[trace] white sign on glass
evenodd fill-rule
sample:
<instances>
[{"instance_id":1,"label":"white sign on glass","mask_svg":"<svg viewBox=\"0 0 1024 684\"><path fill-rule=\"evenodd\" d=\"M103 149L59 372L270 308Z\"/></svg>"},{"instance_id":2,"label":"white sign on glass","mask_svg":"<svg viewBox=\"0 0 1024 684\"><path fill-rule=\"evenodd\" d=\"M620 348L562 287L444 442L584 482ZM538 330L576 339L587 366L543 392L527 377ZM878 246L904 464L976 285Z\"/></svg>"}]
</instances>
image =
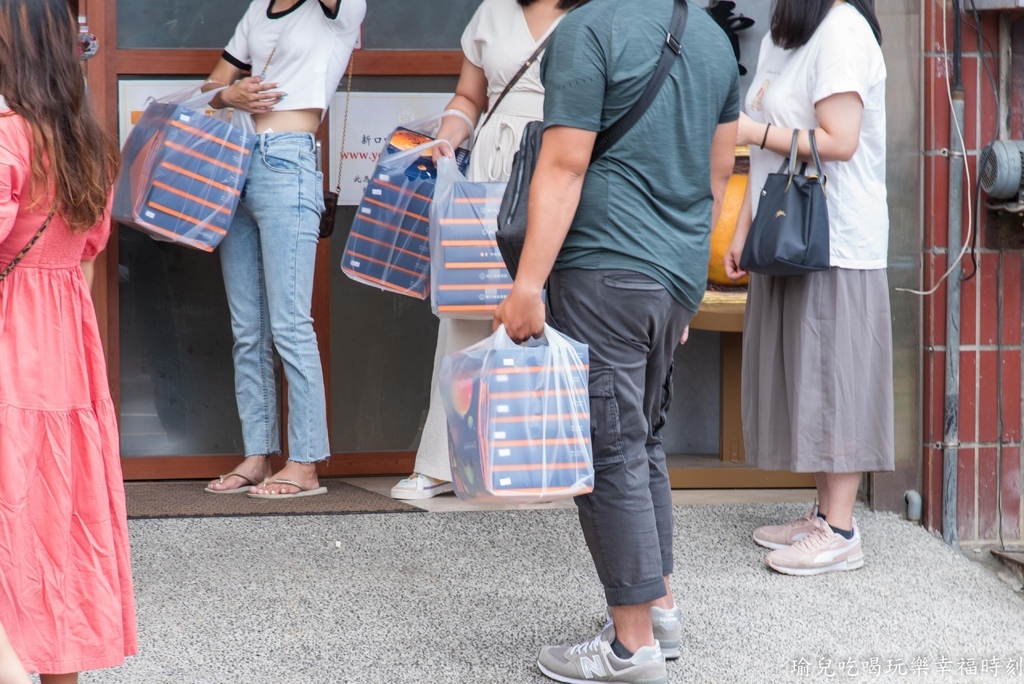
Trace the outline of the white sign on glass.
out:
<instances>
[{"instance_id":1,"label":"white sign on glass","mask_svg":"<svg viewBox=\"0 0 1024 684\"><path fill-rule=\"evenodd\" d=\"M338 92L330 109L330 153L324 160L324 168L329 169L330 189L337 187L340 164L342 180L338 204L343 205L358 205L365 186L373 172L378 158L389 136L395 128L421 118L441 112L451 99L451 93L351 93L351 102L348 113L348 124L344 144L344 161L340 160L342 131L344 126L347 94Z\"/></svg>"},{"instance_id":2,"label":"white sign on glass","mask_svg":"<svg viewBox=\"0 0 1024 684\"><path fill-rule=\"evenodd\" d=\"M120 146L123 147L132 128L144 111L150 99L160 99L190 87L197 89L202 85L203 79L185 79L137 80L121 79L118 84L119 118L118 116Z\"/></svg>"}]
</instances>

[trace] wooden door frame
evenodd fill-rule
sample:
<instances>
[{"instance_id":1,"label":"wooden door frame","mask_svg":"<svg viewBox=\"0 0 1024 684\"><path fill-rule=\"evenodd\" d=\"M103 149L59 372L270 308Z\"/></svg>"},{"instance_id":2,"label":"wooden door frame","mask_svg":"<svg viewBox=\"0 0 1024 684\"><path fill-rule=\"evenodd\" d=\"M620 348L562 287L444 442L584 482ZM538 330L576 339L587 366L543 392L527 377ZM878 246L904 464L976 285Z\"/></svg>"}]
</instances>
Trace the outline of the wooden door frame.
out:
<instances>
[{"instance_id":1,"label":"wooden door frame","mask_svg":"<svg viewBox=\"0 0 1024 684\"><path fill-rule=\"evenodd\" d=\"M125 77L206 77L222 53L216 49L118 49L116 0L77 0L79 14L84 15L100 43L100 52L86 63L90 94L101 120L113 136L118 132L118 81ZM99 257L93 294L106 354L110 390L120 419L120 320L118 266L118 226L114 225L107 250ZM456 76L460 73L463 57L460 50L372 50L356 52L353 67L355 76ZM213 477L234 467L242 455L189 455L144 457L127 454L121 460L125 479L172 479ZM383 475L406 474L413 469L415 451L336 453L319 469L325 475ZM313 315L326 379L330 377L330 276L319 275L314 286ZM324 240L318 247L317 270L319 274L330 274L329 244ZM317 135L328 143L328 126L326 120ZM74 8L76 0L68 0Z\"/></svg>"},{"instance_id":2,"label":"wooden door frame","mask_svg":"<svg viewBox=\"0 0 1024 684\"><path fill-rule=\"evenodd\" d=\"M77 0L79 15L85 15L100 44L100 52L85 64L91 97L106 128L116 137L118 129L118 80L124 77L206 77L222 53L216 49L121 49L117 48L116 0ZM114 225L107 250L99 257L93 294L106 353L110 388L120 421L120 334L118 225ZM355 76L458 76L464 58L459 50L362 50L356 52L353 67ZM232 469L242 455L191 455L149 457L121 455L125 480L186 479L212 477ZM741 456L731 449L731 467L706 467L695 464L669 470L675 488L744 487L780 487L807 486L804 478L764 473L743 465ZM415 451L391 451L381 452L336 453L318 469L322 474L339 476L408 474L414 469ZM318 246L316 267L319 274L314 283L313 314L326 379L331 377L330 292L330 251L326 240ZM726 395L727 383L723 375L723 401L722 450L734 443L739 424L735 394ZM731 337L723 336L723 349L734 362L738 352L734 318ZM327 118L317 135L328 144ZM325 384L330 415L330 381ZM723 374L735 371L727 366L723 357ZM722 329L714 321L705 329ZM282 411L288 411L283 400Z\"/></svg>"}]
</instances>

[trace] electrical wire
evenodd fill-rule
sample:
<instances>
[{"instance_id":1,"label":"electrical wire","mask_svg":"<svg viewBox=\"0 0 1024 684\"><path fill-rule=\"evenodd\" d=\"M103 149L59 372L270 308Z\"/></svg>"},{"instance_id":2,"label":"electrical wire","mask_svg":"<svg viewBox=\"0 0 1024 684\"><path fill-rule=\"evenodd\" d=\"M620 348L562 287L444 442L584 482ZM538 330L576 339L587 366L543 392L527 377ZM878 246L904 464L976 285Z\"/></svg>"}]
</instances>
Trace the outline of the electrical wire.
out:
<instances>
[{"instance_id":1,"label":"electrical wire","mask_svg":"<svg viewBox=\"0 0 1024 684\"><path fill-rule=\"evenodd\" d=\"M922 296L929 296L935 293L946 279L954 272L960 263L970 246L973 233L974 214L972 205L968 200L967 207L968 211L967 230L967 236L957 257L932 288L926 291L897 287L896 291ZM951 81L948 68L945 68L945 80L947 96L951 109L951 118L954 122L961 149L964 153L962 161L965 168L964 179L967 185L967 198L971 196L971 185L970 170L966 153L967 148L964 137L963 122L956 120L955 108L953 102ZM943 64L948 67L949 57L947 45L947 25L946 18L947 12L942 10L942 32Z\"/></svg>"}]
</instances>

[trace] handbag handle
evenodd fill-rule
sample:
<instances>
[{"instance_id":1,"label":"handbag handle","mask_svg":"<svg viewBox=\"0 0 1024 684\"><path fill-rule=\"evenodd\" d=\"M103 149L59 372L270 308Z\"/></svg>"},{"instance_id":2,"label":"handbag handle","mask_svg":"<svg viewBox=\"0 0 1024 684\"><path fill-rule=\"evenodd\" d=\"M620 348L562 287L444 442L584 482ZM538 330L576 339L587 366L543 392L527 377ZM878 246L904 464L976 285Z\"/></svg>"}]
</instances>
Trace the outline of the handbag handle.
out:
<instances>
[{"instance_id":1,"label":"handbag handle","mask_svg":"<svg viewBox=\"0 0 1024 684\"><path fill-rule=\"evenodd\" d=\"M787 192L792 182L793 176L797 175L798 145L798 137L801 129L794 129L789 157L782 164L778 172L780 174L784 172L790 177L786 187ZM827 182L827 178L822 170L822 164L816 143L814 130L808 130L808 134L812 157L815 165L816 173L816 177L820 179L823 191ZM805 175L807 163L804 163L799 174L800 175Z\"/></svg>"}]
</instances>

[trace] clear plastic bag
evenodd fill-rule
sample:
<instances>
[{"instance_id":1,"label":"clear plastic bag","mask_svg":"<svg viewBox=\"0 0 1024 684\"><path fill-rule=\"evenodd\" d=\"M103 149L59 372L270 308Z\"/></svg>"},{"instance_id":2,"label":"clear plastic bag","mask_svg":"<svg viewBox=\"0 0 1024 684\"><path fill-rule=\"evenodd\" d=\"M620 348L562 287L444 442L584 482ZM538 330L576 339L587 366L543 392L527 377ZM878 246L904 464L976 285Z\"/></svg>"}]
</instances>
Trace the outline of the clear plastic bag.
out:
<instances>
[{"instance_id":1,"label":"clear plastic bag","mask_svg":"<svg viewBox=\"0 0 1024 684\"><path fill-rule=\"evenodd\" d=\"M467 137L472 131L472 122L461 112L450 110L400 127L389 136L363 194L347 240L341 264L342 271L354 280L388 291L423 299L429 296L430 259L429 252L429 214L438 172L432 160L432 149L445 141L435 139L445 116L459 116L467 127ZM455 151L455 160L463 172L468 165L469 151L461 148Z\"/></svg>"},{"instance_id":2,"label":"clear plastic bag","mask_svg":"<svg viewBox=\"0 0 1024 684\"><path fill-rule=\"evenodd\" d=\"M543 338L518 345L508 337L502 325L490 338L443 359L440 377L441 398L446 412L454 490L460 499L482 503L498 501L525 503L554 501L592 492L594 478L588 383L589 347L566 337L547 325Z\"/></svg>"},{"instance_id":3,"label":"clear plastic bag","mask_svg":"<svg viewBox=\"0 0 1024 684\"><path fill-rule=\"evenodd\" d=\"M431 298L432 309L439 317L490 319L494 311L511 290L513 281L506 268L495 239L497 227L496 218L506 186L506 182L470 182L459 170L454 160L444 157L437 163L437 178L434 197L430 212Z\"/></svg>"},{"instance_id":4,"label":"clear plastic bag","mask_svg":"<svg viewBox=\"0 0 1024 684\"><path fill-rule=\"evenodd\" d=\"M210 117L204 110L219 90L201 92L195 87L149 103L131 132L122 151L122 166L116 185L112 218L158 239L210 252L216 248L229 229L247 174L255 141L255 132L250 114L223 110Z\"/></svg>"}]
</instances>

